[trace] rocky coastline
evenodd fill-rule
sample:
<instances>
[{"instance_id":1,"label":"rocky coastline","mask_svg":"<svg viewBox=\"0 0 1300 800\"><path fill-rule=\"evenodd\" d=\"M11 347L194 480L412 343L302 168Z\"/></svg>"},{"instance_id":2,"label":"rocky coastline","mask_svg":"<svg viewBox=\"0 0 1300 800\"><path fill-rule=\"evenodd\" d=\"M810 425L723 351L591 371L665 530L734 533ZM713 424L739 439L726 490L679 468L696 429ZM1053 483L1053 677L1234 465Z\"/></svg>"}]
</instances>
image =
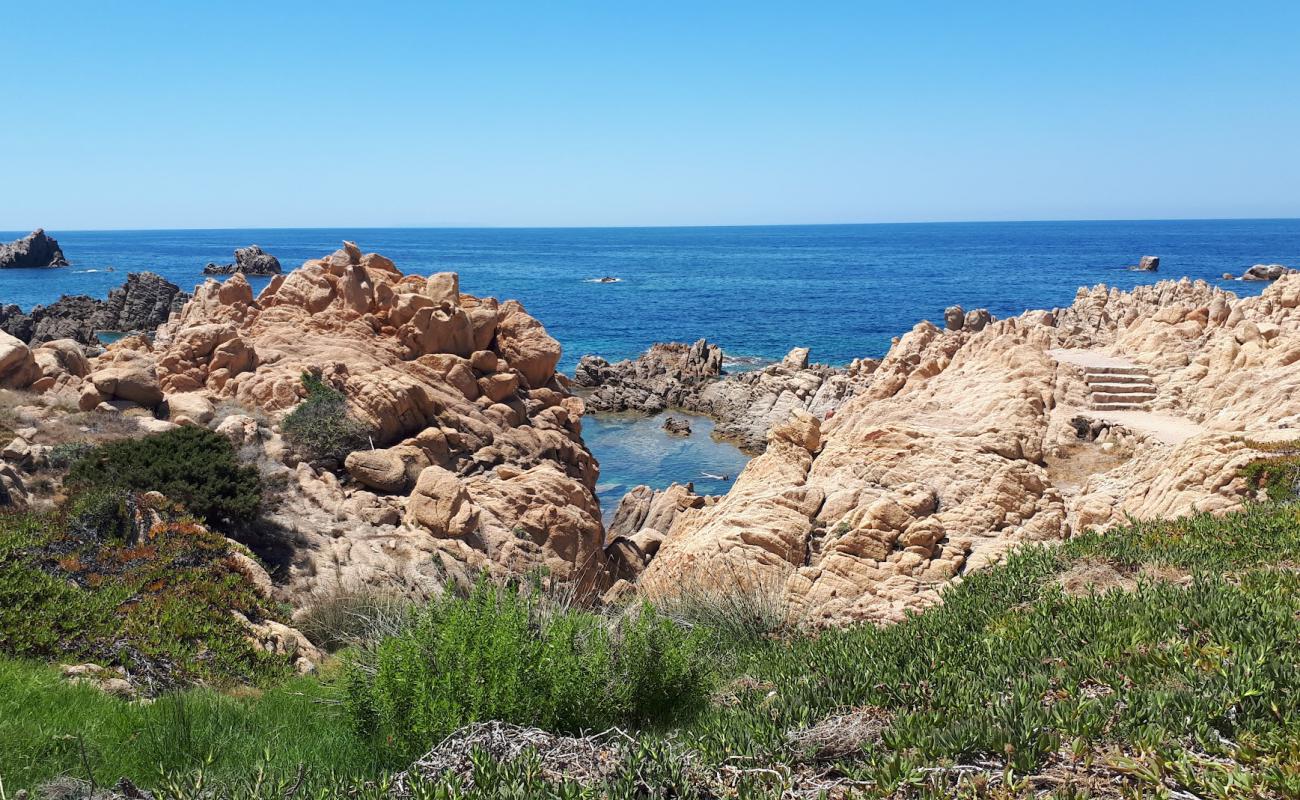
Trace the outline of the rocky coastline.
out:
<instances>
[{"instance_id":1,"label":"rocky coastline","mask_svg":"<svg viewBox=\"0 0 1300 800\"><path fill-rule=\"evenodd\" d=\"M561 347L518 303L461 294L456 274L405 275L389 259L348 245L276 278L257 296L242 275L205 283L177 309L168 292L106 300L109 316L151 321L172 310L151 337L129 337L97 353L50 323L34 322L27 340L0 335L0 386L34 393L20 415L34 439L14 443L3 471L5 497L23 502L23 453L54 445L39 434L70 414L112 415L148 432L183 424L209 427L227 437L280 490L264 522L282 557L271 592L301 612L331 586L369 586L424 597L483 572L502 577L542 570L586 598L662 597L706 575L742 568L778 590L791 618L812 626L894 621L938 601L944 587L1026 542L1050 542L1122 522L1237 509L1254 497L1239 472L1259 454L1255 444L1300 432L1300 275L1281 275L1261 296L1242 299L1201 282L1167 281L1125 292L1102 286L1080 290L1072 306L999 320L955 306L897 338L884 358L831 367L812 363L802 347L763 369L728 374L721 349L707 341L656 345L640 358L616 363L583 357L572 381L556 371ZM724 496L700 496L689 483L631 489L605 527L595 493L600 468L581 437L587 410L656 413L668 408L710 415L721 433L758 454ZM305 398L304 373L340 394L367 437L343 459L321 461L303 456L284 438L283 421ZM1115 375L1141 376L1134 402L1112 411Z\"/></svg>"}]
</instances>

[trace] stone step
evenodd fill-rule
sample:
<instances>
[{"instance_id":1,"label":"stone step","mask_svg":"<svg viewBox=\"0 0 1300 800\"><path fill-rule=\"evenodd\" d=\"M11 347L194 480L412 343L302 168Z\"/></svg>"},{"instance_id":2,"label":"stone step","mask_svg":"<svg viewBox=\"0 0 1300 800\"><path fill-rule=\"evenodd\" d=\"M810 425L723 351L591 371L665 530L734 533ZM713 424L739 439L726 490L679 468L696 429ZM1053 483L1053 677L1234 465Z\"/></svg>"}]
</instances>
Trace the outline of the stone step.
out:
<instances>
[{"instance_id":1,"label":"stone step","mask_svg":"<svg viewBox=\"0 0 1300 800\"><path fill-rule=\"evenodd\" d=\"M1085 373L1085 380L1090 383L1098 382L1117 383L1131 383L1150 382L1151 378L1147 373L1099 373L1090 371Z\"/></svg>"},{"instance_id":2,"label":"stone step","mask_svg":"<svg viewBox=\"0 0 1300 800\"><path fill-rule=\"evenodd\" d=\"M1150 383L1096 383L1087 385L1091 392L1116 393L1156 393L1156 387Z\"/></svg>"},{"instance_id":3,"label":"stone step","mask_svg":"<svg viewBox=\"0 0 1300 800\"><path fill-rule=\"evenodd\" d=\"M1115 393L1095 392L1090 395L1090 401L1093 405L1106 403L1129 402L1141 404L1154 400L1156 396L1154 392L1146 393Z\"/></svg>"},{"instance_id":4,"label":"stone step","mask_svg":"<svg viewBox=\"0 0 1300 800\"><path fill-rule=\"evenodd\" d=\"M1147 402L1094 402L1091 406L1091 410L1104 411L1137 410L1147 410Z\"/></svg>"}]
</instances>

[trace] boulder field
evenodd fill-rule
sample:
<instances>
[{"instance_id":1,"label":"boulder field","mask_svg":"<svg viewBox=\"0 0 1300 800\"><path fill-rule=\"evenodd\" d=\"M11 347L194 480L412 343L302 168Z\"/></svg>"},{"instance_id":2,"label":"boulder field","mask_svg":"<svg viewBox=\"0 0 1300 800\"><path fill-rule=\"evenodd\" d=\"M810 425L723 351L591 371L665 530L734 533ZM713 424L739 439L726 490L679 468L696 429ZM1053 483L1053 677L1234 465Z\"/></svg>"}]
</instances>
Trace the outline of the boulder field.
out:
<instances>
[{"instance_id":1,"label":"boulder field","mask_svg":"<svg viewBox=\"0 0 1300 800\"><path fill-rule=\"evenodd\" d=\"M655 346L643 359L615 364L584 358L577 377L593 406L648 411L680 406L736 422L732 435L759 451L724 497L700 497L687 485L629 491L606 532L594 491L599 472L580 435L586 403L556 369L561 347L519 303L461 294L456 274L403 275L390 260L350 244L274 279L256 298L242 274L207 283L149 339L133 336L88 359L75 341L57 340L34 347L0 334L0 387L41 392L42 413L139 414L143 430L177 424L208 425L229 438L277 490L262 532L278 598L302 608L337 588L375 587L421 596L485 570L500 577L543 571L586 596L670 595L690 587L754 586L778 596L795 619L817 627L859 620L886 623L938 601L944 587L1027 542L1058 542L1075 532L1140 519L1234 510L1253 497L1239 470L1260 454L1257 443L1300 438L1300 275L1283 275L1258 297L1242 299L1201 282L1165 281L1124 293L1104 286L1080 290L1072 306L999 320L951 307L939 326L924 321L896 340L883 358L836 369L809 363L806 349L762 370L725 376L721 351L709 344ZM371 441L339 462L306 460L282 435L279 422L305 398L304 372L339 391ZM1144 403L1122 411L1106 410L1092 363L1142 374ZM7 495L22 497L21 470L11 465L2 471Z\"/></svg>"}]
</instances>

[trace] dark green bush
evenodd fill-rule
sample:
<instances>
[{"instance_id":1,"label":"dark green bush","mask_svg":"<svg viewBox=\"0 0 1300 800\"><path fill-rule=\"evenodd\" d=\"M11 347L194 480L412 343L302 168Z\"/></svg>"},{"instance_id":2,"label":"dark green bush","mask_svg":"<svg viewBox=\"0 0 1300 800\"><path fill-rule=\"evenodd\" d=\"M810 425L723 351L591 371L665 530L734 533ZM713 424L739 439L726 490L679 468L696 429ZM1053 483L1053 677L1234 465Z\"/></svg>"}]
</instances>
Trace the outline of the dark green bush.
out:
<instances>
[{"instance_id":1,"label":"dark green bush","mask_svg":"<svg viewBox=\"0 0 1300 800\"><path fill-rule=\"evenodd\" d=\"M74 463L67 478L68 485L75 489L102 489L115 488L139 492L158 491L209 524L242 523L255 519L260 508L261 497L258 473L254 468L240 465L231 444L224 437L203 428L186 426L136 439L126 439L98 446Z\"/></svg>"},{"instance_id":2,"label":"dark green bush","mask_svg":"<svg viewBox=\"0 0 1300 800\"><path fill-rule=\"evenodd\" d=\"M413 614L403 633L352 654L345 669L348 705L359 728L376 732L413 756L463 724L483 720L502 720L569 732L603 729L615 724L660 723L702 707L708 680L698 634L684 630L646 605L615 621L585 611L553 607L538 595L482 583L466 598L444 597Z\"/></svg>"},{"instance_id":3,"label":"dark green bush","mask_svg":"<svg viewBox=\"0 0 1300 800\"><path fill-rule=\"evenodd\" d=\"M301 379L307 391L307 398L283 420L281 428L286 439L306 456L317 461L331 460L340 461L349 453L368 444L368 429L349 414L345 396L310 373L304 373Z\"/></svg>"},{"instance_id":4,"label":"dark green bush","mask_svg":"<svg viewBox=\"0 0 1300 800\"><path fill-rule=\"evenodd\" d=\"M51 467L57 469L65 469L95 449L93 443L82 441L60 442L52 447L48 455L48 462Z\"/></svg>"}]
</instances>

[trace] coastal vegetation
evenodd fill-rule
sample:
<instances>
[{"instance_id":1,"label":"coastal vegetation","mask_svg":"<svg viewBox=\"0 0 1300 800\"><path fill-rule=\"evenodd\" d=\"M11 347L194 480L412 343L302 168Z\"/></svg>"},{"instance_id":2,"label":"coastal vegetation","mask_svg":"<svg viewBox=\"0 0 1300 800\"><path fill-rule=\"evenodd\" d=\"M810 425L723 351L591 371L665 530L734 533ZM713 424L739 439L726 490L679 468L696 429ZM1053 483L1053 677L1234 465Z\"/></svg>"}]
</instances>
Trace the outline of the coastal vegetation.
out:
<instances>
[{"instance_id":1,"label":"coastal vegetation","mask_svg":"<svg viewBox=\"0 0 1300 800\"><path fill-rule=\"evenodd\" d=\"M312 460L341 462L348 453L365 445L367 441L366 428L349 414L346 399L342 393L327 384L318 376L304 372L301 379L307 396L281 423L281 429L287 441Z\"/></svg>"},{"instance_id":2,"label":"coastal vegetation","mask_svg":"<svg viewBox=\"0 0 1300 800\"><path fill-rule=\"evenodd\" d=\"M1300 791L1300 614L1300 510L1291 502L1268 502L1225 517L1203 515L1079 536L1057 547L1032 546L946 590L943 603L889 627L861 625L819 633L795 628L741 636L645 606L596 612L567 608L531 588L479 584L465 596L448 596L402 613L367 642L361 635L315 675L293 679L261 662L226 658L208 662L205 687L179 688L146 705L63 682L55 671L32 660L63 655L11 632L58 625L59 641L68 642L72 626L103 630L115 617L106 601L82 611L65 602L26 606L4 621L0 772L10 793L56 780L104 787L124 776L167 797L231 796L278 797L297 786L299 796L385 797L391 777L461 724L501 718L586 737L617 762L585 786L580 752L567 779L549 774L537 753L500 765L486 749L470 752L466 772L401 784L418 797L606 797L829 796L1012 797L1047 792L1059 797L1291 797ZM30 594L41 542L54 535L27 516L4 518L4 610ZM194 615L241 596L206 597L192 579L173 601ZM233 679L263 685L263 689L220 690Z\"/></svg>"}]
</instances>

